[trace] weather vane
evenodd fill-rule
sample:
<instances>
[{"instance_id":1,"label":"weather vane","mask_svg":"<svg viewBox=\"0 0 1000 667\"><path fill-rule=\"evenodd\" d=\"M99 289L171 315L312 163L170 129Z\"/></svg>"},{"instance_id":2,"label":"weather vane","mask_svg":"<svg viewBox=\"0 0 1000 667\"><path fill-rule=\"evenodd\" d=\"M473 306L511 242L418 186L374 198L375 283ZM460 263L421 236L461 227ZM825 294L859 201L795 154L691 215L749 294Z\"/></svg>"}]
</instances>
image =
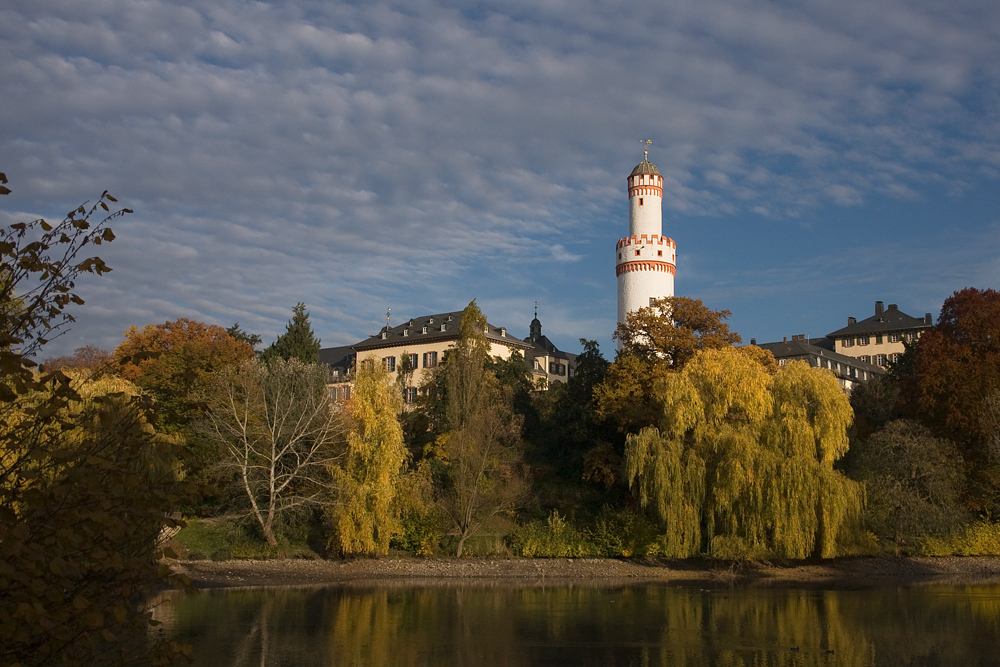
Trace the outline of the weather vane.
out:
<instances>
[{"instance_id":1,"label":"weather vane","mask_svg":"<svg viewBox=\"0 0 1000 667\"><path fill-rule=\"evenodd\" d=\"M648 150L645 150L652 144L652 140L645 139L647 140L640 140L640 142L644 147L644 158L648 160Z\"/></svg>"},{"instance_id":2,"label":"weather vane","mask_svg":"<svg viewBox=\"0 0 1000 667\"><path fill-rule=\"evenodd\" d=\"M537 310L539 303L540 302L535 301L534 304L534 318L537 319Z\"/></svg>"},{"instance_id":3,"label":"weather vane","mask_svg":"<svg viewBox=\"0 0 1000 667\"><path fill-rule=\"evenodd\" d=\"M388 332L390 321L390 319L391 307L387 308L386 325L386 329Z\"/></svg>"}]
</instances>

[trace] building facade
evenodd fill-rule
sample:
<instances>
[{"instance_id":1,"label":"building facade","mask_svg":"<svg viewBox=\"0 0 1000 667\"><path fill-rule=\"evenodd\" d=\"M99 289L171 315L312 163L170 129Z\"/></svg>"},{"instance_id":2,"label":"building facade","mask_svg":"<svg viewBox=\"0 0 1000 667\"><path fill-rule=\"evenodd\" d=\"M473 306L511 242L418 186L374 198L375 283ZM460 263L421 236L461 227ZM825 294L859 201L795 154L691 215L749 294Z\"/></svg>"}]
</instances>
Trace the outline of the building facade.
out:
<instances>
[{"instance_id":1,"label":"building facade","mask_svg":"<svg viewBox=\"0 0 1000 667\"><path fill-rule=\"evenodd\" d=\"M627 179L629 203L629 235L619 240L616 245L616 273L618 284L618 306L617 321L623 324L628 313L650 305L652 299L673 296L676 260L676 246L673 240L662 235L662 214L663 180L656 166L649 162L647 154L642 163L635 167Z\"/></svg>"},{"instance_id":2,"label":"building facade","mask_svg":"<svg viewBox=\"0 0 1000 667\"><path fill-rule=\"evenodd\" d=\"M884 369L859 358L852 357L834 352L832 338L818 338L808 339L803 335L794 335L789 341L786 337L782 342L766 343L758 346L773 354L779 365L784 365L793 360L801 360L813 367L828 369L833 373L844 391L849 393L860 383L885 373ZM755 340L751 338L751 345L757 345Z\"/></svg>"},{"instance_id":3,"label":"building facade","mask_svg":"<svg viewBox=\"0 0 1000 667\"><path fill-rule=\"evenodd\" d=\"M382 365L395 381L405 372L402 388L405 403L412 403L416 400L418 389L443 359L446 351L455 345L459 338L462 311L413 318L392 328L388 324L377 334L351 346L320 349L320 361L329 367L329 385L332 397L342 400L350 398L352 390L352 370L357 361L371 360ZM533 344L521 340L506 329L487 323L484 333L490 346L489 354L507 360L516 350L526 357Z\"/></svg>"},{"instance_id":4,"label":"building facade","mask_svg":"<svg viewBox=\"0 0 1000 667\"><path fill-rule=\"evenodd\" d=\"M857 358L884 368L890 363L896 361L905 350L904 342L914 342L926 331L932 327L932 316L927 312L922 319L910 316L899 310L896 304L890 304L886 309L881 301L875 301L875 315L859 322L853 317L849 317L847 326L827 335L834 343L834 351L845 356Z\"/></svg>"},{"instance_id":5,"label":"building facade","mask_svg":"<svg viewBox=\"0 0 1000 667\"><path fill-rule=\"evenodd\" d=\"M542 326L536 314L529 327L529 336L523 340L531 346L525 353L525 360L532 374L537 389L546 389L555 384L566 383L574 376L576 369L576 354L561 351L547 337L542 334Z\"/></svg>"}]
</instances>

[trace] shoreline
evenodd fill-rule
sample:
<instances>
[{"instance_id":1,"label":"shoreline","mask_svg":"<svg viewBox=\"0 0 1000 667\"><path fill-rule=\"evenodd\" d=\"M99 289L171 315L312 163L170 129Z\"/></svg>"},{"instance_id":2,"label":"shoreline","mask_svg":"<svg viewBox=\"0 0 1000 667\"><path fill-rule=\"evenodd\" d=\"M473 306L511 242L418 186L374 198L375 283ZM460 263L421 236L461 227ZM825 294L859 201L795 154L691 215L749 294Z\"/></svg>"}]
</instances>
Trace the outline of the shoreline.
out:
<instances>
[{"instance_id":1,"label":"shoreline","mask_svg":"<svg viewBox=\"0 0 1000 667\"><path fill-rule=\"evenodd\" d=\"M353 587L469 586L589 586L604 587L664 583L668 584L731 585L771 587L846 588L911 585L1000 585L1000 557L856 557L782 563L730 562L691 560L582 558L578 559L390 558L339 560L288 560L172 561L172 569L187 576L195 589L346 586Z\"/></svg>"}]
</instances>

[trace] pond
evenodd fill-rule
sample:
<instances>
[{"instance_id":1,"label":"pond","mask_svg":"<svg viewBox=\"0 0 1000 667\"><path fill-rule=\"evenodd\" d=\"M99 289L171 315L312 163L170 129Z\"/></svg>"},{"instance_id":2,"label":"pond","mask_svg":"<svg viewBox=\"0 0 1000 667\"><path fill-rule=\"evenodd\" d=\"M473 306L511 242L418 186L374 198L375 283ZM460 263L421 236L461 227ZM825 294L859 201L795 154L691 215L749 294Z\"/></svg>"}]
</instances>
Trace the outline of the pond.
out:
<instances>
[{"instance_id":1,"label":"pond","mask_svg":"<svg viewBox=\"0 0 1000 667\"><path fill-rule=\"evenodd\" d=\"M195 594L165 593L158 598L155 614L167 633L194 647L195 666L384 666L451 665L482 666L561 665L588 666L757 666L954 665L964 667L1000 665L1000 586L959 587L927 586L850 590L775 589L744 587L709 589L671 585L648 585L607 588L595 586L522 586L508 584L423 587L390 586L211 590Z\"/></svg>"}]
</instances>

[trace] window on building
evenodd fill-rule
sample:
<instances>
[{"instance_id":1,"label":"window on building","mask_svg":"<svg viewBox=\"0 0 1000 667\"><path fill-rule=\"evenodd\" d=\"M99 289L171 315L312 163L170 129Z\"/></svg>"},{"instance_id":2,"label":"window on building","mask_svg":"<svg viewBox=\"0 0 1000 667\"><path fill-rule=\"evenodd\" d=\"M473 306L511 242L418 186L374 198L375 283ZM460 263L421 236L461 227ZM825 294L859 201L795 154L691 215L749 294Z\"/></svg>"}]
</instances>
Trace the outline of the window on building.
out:
<instances>
[{"instance_id":1,"label":"window on building","mask_svg":"<svg viewBox=\"0 0 1000 667\"><path fill-rule=\"evenodd\" d=\"M408 387L404 389L404 402L408 404L415 403L417 398L417 387Z\"/></svg>"},{"instance_id":2,"label":"window on building","mask_svg":"<svg viewBox=\"0 0 1000 667\"><path fill-rule=\"evenodd\" d=\"M409 364L411 369L418 369L418 354L409 354Z\"/></svg>"},{"instance_id":3,"label":"window on building","mask_svg":"<svg viewBox=\"0 0 1000 667\"><path fill-rule=\"evenodd\" d=\"M662 258L663 252L662 250L658 250L658 256Z\"/></svg>"},{"instance_id":4,"label":"window on building","mask_svg":"<svg viewBox=\"0 0 1000 667\"><path fill-rule=\"evenodd\" d=\"M898 353L894 353L890 355L889 356L889 360L890 359L892 363L898 363L900 359L901 355Z\"/></svg>"},{"instance_id":5,"label":"window on building","mask_svg":"<svg viewBox=\"0 0 1000 667\"><path fill-rule=\"evenodd\" d=\"M655 302L655 297L649 297L649 306L654 306Z\"/></svg>"},{"instance_id":6,"label":"window on building","mask_svg":"<svg viewBox=\"0 0 1000 667\"><path fill-rule=\"evenodd\" d=\"M883 367L886 365L886 355L882 354L878 354L880 355L876 355L876 364Z\"/></svg>"},{"instance_id":7,"label":"window on building","mask_svg":"<svg viewBox=\"0 0 1000 667\"><path fill-rule=\"evenodd\" d=\"M850 337L843 339L842 343L843 347L853 347L854 343L854 339Z\"/></svg>"},{"instance_id":8,"label":"window on building","mask_svg":"<svg viewBox=\"0 0 1000 667\"><path fill-rule=\"evenodd\" d=\"M863 362L868 363L870 363L870 356L866 355L863 355L858 358Z\"/></svg>"},{"instance_id":9,"label":"window on building","mask_svg":"<svg viewBox=\"0 0 1000 667\"><path fill-rule=\"evenodd\" d=\"M870 340L868 336L860 336L858 339L858 344L862 346L865 346L869 344Z\"/></svg>"},{"instance_id":10,"label":"window on building","mask_svg":"<svg viewBox=\"0 0 1000 667\"><path fill-rule=\"evenodd\" d=\"M878 333L875 337L875 343L878 344L882 344L883 342L883 335Z\"/></svg>"},{"instance_id":11,"label":"window on building","mask_svg":"<svg viewBox=\"0 0 1000 667\"><path fill-rule=\"evenodd\" d=\"M351 389L350 385L345 385L342 390L342 394L343 400L349 400L351 397Z\"/></svg>"},{"instance_id":12,"label":"window on building","mask_svg":"<svg viewBox=\"0 0 1000 667\"><path fill-rule=\"evenodd\" d=\"M437 363L437 351L433 352L425 352L423 355L423 368L431 368L436 367Z\"/></svg>"},{"instance_id":13,"label":"window on building","mask_svg":"<svg viewBox=\"0 0 1000 667\"><path fill-rule=\"evenodd\" d=\"M640 250L635 250L635 256L639 256L640 254Z\"/></svg>"},{"instance_id":14,"label":"window on building","mask_svg":"<svg viewBox=\"0 0 1000 667\"><path fill-rule=\"evenodd\" d=\"M640 197L639 200L639 206L643 206L644 205L644 201L643 198Z\"/></svg>"},{"instance_id":15,"label":"window on building","mask_svg":"<svg viewBox=\"0 0 1000 667\"><path fill-rule=\"evenodd\" d=\"M901 337L900 333L896 332L898 333L893 333L889 335L889 338L890 342L896 343L900 342L901 338Z\"/></svg>"},{"instance_id":16,"label":"window on building","mask_svg":"<svg viewBox=\"0 0 1000 667\"><path fill-rule=\"evenodd\" d=\"M384 369L391 372L395 372L396 362L396 358L393 356L389 357L386 357L382 359Z\"/></svg>"}]
</instances>

